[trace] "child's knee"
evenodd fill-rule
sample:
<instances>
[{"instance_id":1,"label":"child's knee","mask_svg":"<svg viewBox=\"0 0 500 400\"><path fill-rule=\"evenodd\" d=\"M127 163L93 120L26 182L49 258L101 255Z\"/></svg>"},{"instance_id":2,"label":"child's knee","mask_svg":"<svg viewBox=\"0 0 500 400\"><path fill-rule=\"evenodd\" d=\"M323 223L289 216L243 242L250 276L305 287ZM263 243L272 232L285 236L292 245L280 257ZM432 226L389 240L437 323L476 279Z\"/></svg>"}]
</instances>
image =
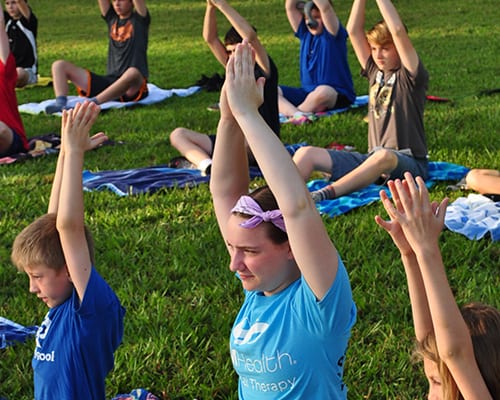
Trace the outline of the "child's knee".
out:
<instances>
[{"instance_id":1,"label":"child's knee","mask_svg":"<svg viewBox=\"0 0 500 400\"><path fill-rule=\"evenodd\" d=\"M171 145L175 147L175 146L182 138L184 129L182 128L176 128L170 133L169 138Z\"/></svg>"}]
</instances>

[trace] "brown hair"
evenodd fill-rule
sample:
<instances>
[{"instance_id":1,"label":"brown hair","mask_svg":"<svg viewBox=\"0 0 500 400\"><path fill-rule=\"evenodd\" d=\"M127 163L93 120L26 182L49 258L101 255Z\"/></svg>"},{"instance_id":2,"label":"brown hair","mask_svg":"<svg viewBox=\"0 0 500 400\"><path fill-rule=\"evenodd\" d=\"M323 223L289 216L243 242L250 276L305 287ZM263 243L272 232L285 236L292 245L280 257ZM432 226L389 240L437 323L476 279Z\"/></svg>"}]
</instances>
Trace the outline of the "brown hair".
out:
<instances>
[{"instance_id":1,"label":"brown hair","mask_svg":"<svg viewBox=\"0 0 500 400\"><path fill-rule=\"evenodd\" d=\"M224 46L233 45L235 45L242 42L244 40L234 27L231 27L226 33L224 37ZM256 28L252 26L252 28L256 34L257 31Z\"/></svg>"},{"instance_id":2,"label":"brown hair","mask_svg":"<svg viewBox=\"0 0 500 400\"><path fill-rule=\"evenodd\" d=\"M392 35L385 21L381 20L374 25L371 29L367 31L366 35L366 39L367 39L369 43L373 43L381 46L391 44L393 43Z\"/></svg>"},{"instance_id":3,"label":"brown hair","mask_svg":"<svg viewBox=\"0 0 500 400\"><path fill-rule=\"evenodd\" d=\"M19 233L14 241L11 255L11 259L13 263L19 271L24 271L26 267L34 265L43 265L49 268L57 270L64 268L66 264L59 235L56 226L56 214L50 213L38 218ZM92 266L94 263L94 246L91 234L85 225L85 234Z\"/></svg>"},{"instance_id":4,"label":"brown hair","mask_svg":"<svg viewBox=\"0 0 500 400\"><path fill-rule=\"evenodd\" d=\"M480 303L469 303L461 308L462 315L471 335L475 358L482 376L493 399L500 400L500 381L498 378L500 375L500 311L491 306ZM417 344L416 353L417 357L422 358L426 358L437 363L439 373L442 379L443 399L448 400L463 400L462 396L459 392L455 382L445 363L439 357L435 336L431 332L422 342Z\"/></svg>"},{"instance_id":5,"label":"brown hair","mask_svg":"<svg viewBox=\"0 0 500 400\"><path fill-rule=\"evenodd\" d=\"M276 199L271 191L268 186L262 186L249 194L250 197L257 202L263 211L270 211L279 209ZM281 244L288 241L288 237L287 233L283 231L270 222L263 222L262 224L266 227L268 236L271 241L276 244ZM245 214L236 212L236 214L248 219L252 216Z\"/></svg>"}]
</instances>

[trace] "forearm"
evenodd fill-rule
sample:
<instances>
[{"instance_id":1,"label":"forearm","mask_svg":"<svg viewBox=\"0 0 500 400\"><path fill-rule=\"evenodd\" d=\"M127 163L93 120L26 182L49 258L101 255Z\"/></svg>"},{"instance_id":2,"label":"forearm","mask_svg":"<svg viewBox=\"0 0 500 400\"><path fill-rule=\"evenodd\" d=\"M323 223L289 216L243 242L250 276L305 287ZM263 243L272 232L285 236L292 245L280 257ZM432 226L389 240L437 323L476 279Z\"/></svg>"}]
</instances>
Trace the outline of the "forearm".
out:
<instances>
[{"instance_id":1,"label":"forearm","mask_svg":"<svg viewBox=\"0 0 500 400\"><path fill-rule=\"evenodd\" d=\"M390 0L377 0L377 4L381 14L389 29L392 35L398 35L402 32L406 31L398 12L395 7Z\"/></svg>"},{"instance_id":2,"label":"forearm","mask_svg":"<svg viewBox=\"0 0 500 400\"><path fill-rule=\"evenodd\" d=\"M17 4L20 12L21 12L22 16L28 20L30 19L31 13L30 7L28 5L25 0L17 0Z\"/></svg>"},{"instance_id":3,"label":"forearm","mask_svg":"<svg viewBox=\"0 0 500 400\"><path fill-rule=\"evenodd\" d=\"M440 251L437 244L432 248L427 248L417 252L417 258L426 292L439 353L442 358L454 357L459 353L470 349L471 344L468 329L462 317L448 282Z\"/></svg>"},{"instance_id":4,"label":"forearm","mask_svg":"<svg viewBox=\"0 0 500 400\"><path fill-rule=\"evenodd\" d=\"M216 8L208 1L204 17L203 30L203 37L206 43L211 43L215 39L217 39L217 29L216 12Z\"/></svg>"},{"instance_id":5,"label":"forearm","mask_svg":"<svg viewBox=\"0 0 500 400\"><path fill-rule=\"evenodd\" d=\"M211 170L210 188L212 195L221 197L228 195L237 199L242 194L248 192L249 178L249 173L246 149L245 144L245 140L239 126L234 119L229 119L221 118L218 125L216 139L216 143L212 158L213 160Z\"/></svg>"},{"instance_id":6,"label":"forearm","mask_svg":"<svg viewBox=\"0 0 500 400\"><path fill-rule=\"evenodd\" d=\"M111 6L110 0L98 0L98 4L100 9L101 15L105 16Z\"/></svg>"},{"instance_id":7,"label":"forearm","mask_svg":"<svg viewBox=\"0 0 500 400\"><path fill-rule=\"evenodd\" d=\"M252 43L257 37L255 30L252 27L234 8L225 1L213 0L215 5L224 15L230 23L236 30L243 39L247 39L249 43Z\"/></svg>"},{"instance_id":8,"label":"forearm","mask_svg":"<svg viewBox=\"0 0 500 400\"><path fill-rule=\"evenodd\" d=\"M365 18L365 14L366 0L354 0L349 17L346 28L350 36L355 36L364 35Z\"/></svg>"},{"instance_id":9,"label":"forearm","mask_svg":"<svg viewBox=\"0 0 500 400\"><path fill-rule=\"evenodd\" d=\"M146 2L145 0L133 0L134 8L137 13L143 17L144 17L147 15L147 11Z\"/></svg>"},{"instance_id":10,"label":"forearm","mask_svg":"<svg viewBox=\"0 0 500 400\"><path fill-rule=\"evenodd\" d=\"M411 254L401 254L401 259L405 269L406 279L407 277L408 290L412 311L413 320L416 340L420 342L431 332L433 331L433 326L428 301L419 266L415 255L412 251Z\"/></svg>"},{"instance_id":11,"label":"forearm","mask_svg":"<svg viewBox=\"0 0 500 400\"><path fill-rule=\"evenodd\" d=\"M275 196L279 201L280 208L284 215L292 209L294 213L297 208L303 208L310 197L305 185L299 185L291 184L291 182L304 182L289 153L279 139L273 132L256 109L236 114L235 116L244 133L245 137L260 168L267 182ZM301 207L296 205L301 203Z\"/></svg>"},{"instance_id":12,"label":"forearm","mask_svg":"<svg viewBox=\"0 0 500 400\"><path fill-rule=\"evenodd\" d=\"M64 150L65 149L61 148L56 165L56 169L51 190L48 208L48 213L53 213L57 214L59 205L60 192L61 188L63 173L65 154Z\"/></svg>"},{"instance_id":13,"label":"forearm","mask_svg":"<svg viewBox=\"0 0 500 400\"><path fill-rule=\"evenodd\" d=\"M57 212L57 222L58 230L67 230L82 229L83 233L84 216L82 174L84 159L84 149L66 149L62 165L63 165L64 173L61 178L59 201Z\"/></svg>"}]
</instances>

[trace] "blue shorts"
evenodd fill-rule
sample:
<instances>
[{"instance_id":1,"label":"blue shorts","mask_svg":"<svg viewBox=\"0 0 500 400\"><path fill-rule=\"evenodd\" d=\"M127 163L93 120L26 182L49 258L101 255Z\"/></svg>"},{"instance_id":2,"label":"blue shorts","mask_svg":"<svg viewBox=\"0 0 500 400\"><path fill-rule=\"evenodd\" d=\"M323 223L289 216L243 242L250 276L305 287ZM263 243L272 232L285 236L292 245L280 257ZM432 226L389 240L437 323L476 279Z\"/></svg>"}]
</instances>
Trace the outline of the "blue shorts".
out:
<instances>
[{"instance_id":1,"label":"blue shorts","mask_svg":"<svg viewBox=\"0 0 500 400\"><path fill-rule=\"evenodd\" d=\"M87 84L86 88L77 87L77 91L79 96L92 98L96 96L110 86L120 78L118 76L110 75L103 76L99 75L87 70L88 75ZM148 95L147 81L145 78L140 89L137 93L132 96L128 96L124 95L117 99L119 102L139 101L144 98Z\"/></svg>"},{"instance_id":2,"label":"blue shorts","mask_svg":"<svg viewBox=\"0 0 500 400\"><path fill-rule=\"evenodd\" d=\"M304 89L305 88L298 87L282 86L280 85L283 95L288 101L296 107L304 102L305 98L312 92ZM349 107L352 104L345 95L338 93L337 98L335 105L332 109L337 109Z\"/></svg>"},{"instance_id":3,"label":"blue shorts","mask_svg":"<svg viewBox=\"0 0 500 400\"><path fill-rule=\"evenodd\" d=\"M11 130L13 134L13 140L9 148L6 152L2 153L0 153L0 157L3 157L19 153L24 153L28 151L24 148L24 147L22 139L20 135L13 129L11 129Z\"/></svg>"},{"instance_id":4,"label":"blue shorts","mask_svg":"<svg viewBox=\"0 0 500 400\"><path fill-rule=\"evenodd\" d=\"M398 163L395 169L391 172L389 176L383 176L375 183L380 184L385 184L387 180L400 179L404 178L404 174L407 170L414 176L421 176L424 180L428 179L428 159L418 159L396 150L392 150L396 155L398 159ZM349 152L340 150L328 150L332 163L331 180L335 181L352 171L370 157L374 153L366 154L362 154L358 152Z\"/></svg>"}]
</instances>

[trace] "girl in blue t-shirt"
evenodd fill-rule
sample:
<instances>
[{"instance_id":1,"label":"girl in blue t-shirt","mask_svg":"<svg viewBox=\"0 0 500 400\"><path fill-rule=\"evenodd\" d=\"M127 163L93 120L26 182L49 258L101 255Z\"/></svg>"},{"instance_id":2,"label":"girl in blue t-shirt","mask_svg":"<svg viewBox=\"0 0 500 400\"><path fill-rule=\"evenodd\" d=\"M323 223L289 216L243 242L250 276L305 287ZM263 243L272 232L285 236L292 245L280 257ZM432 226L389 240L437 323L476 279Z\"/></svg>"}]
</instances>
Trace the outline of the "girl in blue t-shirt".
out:
<instances>
[{"instance_id":1,"label":"girl in blue t-shirt","mask_svg":"<svg viewBox=\"0 0 500 400\"><path fill-rule=\"evenodd\" d=\"M226 67L226 78L220 100L221 114L214 153L210 186L217 220L230 256L230 270L237 275L245 292L245 299L231 331L230 344L232 363L239 377L239 398L244 399L267 399L304 398L345 399L348 392L342 378L348 339L356 317L356 311L346 270L303 181L285 148L260 115L258 109L263 100L264 77L256 81L253 72L255 57L252 47L245 41L237 46ZM269 186L248 194L249 174L245 146L245 140L250 146Z\"/></svg>"}]
</instances>

